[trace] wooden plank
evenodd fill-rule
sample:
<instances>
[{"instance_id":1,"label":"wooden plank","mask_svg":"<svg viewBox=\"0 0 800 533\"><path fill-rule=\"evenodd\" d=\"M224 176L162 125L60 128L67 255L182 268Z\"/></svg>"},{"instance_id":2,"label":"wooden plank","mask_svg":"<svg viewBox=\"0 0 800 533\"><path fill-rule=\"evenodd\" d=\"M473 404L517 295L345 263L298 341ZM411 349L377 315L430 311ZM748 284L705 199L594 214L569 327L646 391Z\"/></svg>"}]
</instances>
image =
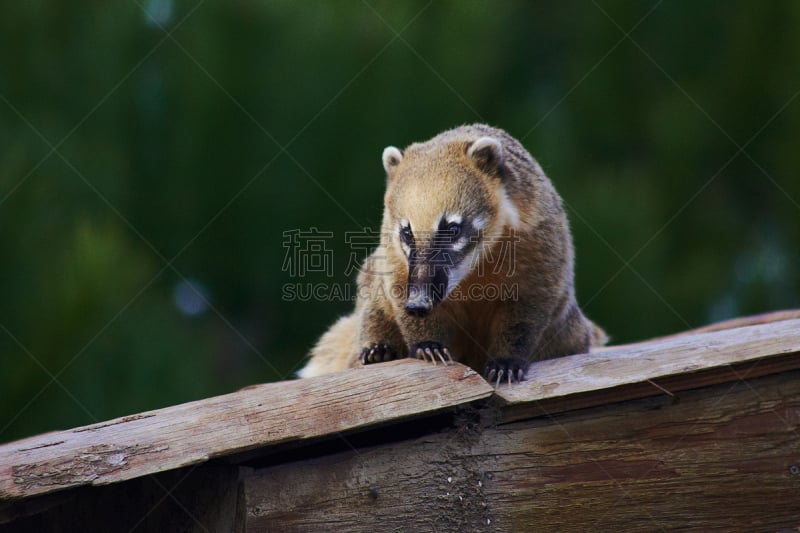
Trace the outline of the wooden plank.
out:
<instances>
[{"instance_id":1,"label":"wooden plank","mask_svg":"<svg viewBox=\"0 0 800 533\"><path fill-rule=\"evenodd\" d=\"M497 401L505 407L514 407L503 411L507 421L599 405L610 402L671 393L691 388L800 368L800 320L793 319L728 330L675 336L661 340L607 349L601 352L571 356L538 362L529 371L528 380L510 387L500 387L496 394Z\"/></svg>"},{"instance_id":2,"label":"wooden plank","mask_svg":"<svg viewBox=\"0 0 800 533\"><path fill-rule=\"evenodd\" d=\"M83 485L103 485L202 462L211 458L290 441L302 441L322 436L333 435L391 421L432 413L488 397L493 390L479 375L463 365L435 366L420 361L404 360L303 380L260 385L230 394L135 415L65 431L55 432L10 443L0 446L0 500L15 499Z\"/></svg>"},{"instance_id":3,"label":"wooden plank","mask_svg":"<svg viewBox=\"0 0 800 533\"><path fill-rule=\"evenodd\" d=\"M261 469L242 481L246 531L318 531L326 528L354 532L391 531L626 531L793 530L797 525L797 492L800 487L800 370L746 381L715 385L684 392L679 403L670 403L665 397L641 399L502 425L476 424L477 417L442 433L387 445ZM484 420L492 414L488 408L479 415Z\"/></svg>"}]
</instances>

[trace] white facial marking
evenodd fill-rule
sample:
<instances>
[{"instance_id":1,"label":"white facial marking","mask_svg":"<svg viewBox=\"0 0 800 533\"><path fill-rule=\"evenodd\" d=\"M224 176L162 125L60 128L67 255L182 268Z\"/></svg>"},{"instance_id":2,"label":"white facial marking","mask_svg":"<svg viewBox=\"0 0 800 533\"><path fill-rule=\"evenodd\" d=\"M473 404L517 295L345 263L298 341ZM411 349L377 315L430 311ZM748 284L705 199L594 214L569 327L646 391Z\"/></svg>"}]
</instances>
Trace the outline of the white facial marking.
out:
<instances>
[{"instance_id":1,"label":"white facial marking","mask_svg":"<svg viewBox=\"0 0 800 533\"><path fill-rule=\"evenodd\" d=\"M401 219L400 224L397 231L397 238L395 242L399 243L401 249L407 257L410 253L410 246L405 243L400 235L401 235L403 229L407 228L411 229L410 222L406 219ZM412 231L413 234L413 228Z\"/></svg>"},{"instance_id":2,"label":"white facial marking","mask_svg":"<svg viewBox=\"0 0 800 533\"><path fill-rule=\"evenodd\" d=\"M475 229L479 231L485 229L486 225L486 219L482 216L476 216L473 220L472 225Z\"/></svg>"},{"instance_id":3,"label":"white facial marking","mask_svg":"<svg viewBox=\"0 0 800 533\"><path fill-rule=\"evenodd\" d=\"M465 247L468 242L468 241L467 237L463 236L462 236L454 243L453 243L452 247L454 251L460 251Z\"/></svg>"},{"instance_id":4,"label":"white facial marking","mask_svg":"<svg viewBox=\"0 0 800 533\"><path fill-rule=\"evenodd\" d=\"M504 188L500 188L499 195L499 219L513 228L518 228L520 223L519 213L516 207L511 200Z\"/></svg>"},{"instance_id":5,"label":"white facial marking","mask_svg":"<svg viewBox=\"0 0 800 533\"><path fill-rule=\"evenodd\" d=\"M461 223L463 219L462 215L457 213L455 213L447 216L446 221L448 224L453 223Z\"/></svg>"},{"instance_id":6,"label":"white facial marking","mask_svg":"<svg viewBox=\"0 0 800 533\"><path fill-rule=\"evenodd\" d=\"M469 269L469 264L465 262L449 270L448 283L447 288L446 295L449 295L452 291L460 282L467 273Z\"/></svg>"},{"instance_id":7,"label":"white facial marking","mask_svg":"<svg viewBox=\"0 0 800 533\"><path fill-rule=\"evenodd\" d=\"M449 269L448 274L448 281L446 293L446 296L450 294L467 274L470 272L477 257L478 250L477 246L469 255L463 259L461 263Z\"/></svg>"}]
</instances>

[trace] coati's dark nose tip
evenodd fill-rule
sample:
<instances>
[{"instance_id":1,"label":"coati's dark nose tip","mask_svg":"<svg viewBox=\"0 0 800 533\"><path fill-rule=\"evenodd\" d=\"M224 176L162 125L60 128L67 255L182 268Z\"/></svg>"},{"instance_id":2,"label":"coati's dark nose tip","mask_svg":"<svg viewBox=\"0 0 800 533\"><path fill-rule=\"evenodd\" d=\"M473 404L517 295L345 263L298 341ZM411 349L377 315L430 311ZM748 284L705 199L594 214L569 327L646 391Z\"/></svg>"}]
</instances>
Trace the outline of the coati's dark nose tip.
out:
<instances>
[{"instance_id":1,"label":"coati's dark nose tip","mask_svg":"<svg viewBox=\"0 0 800 533\"><path fill-rule=\"evenodd\" d=\"M417 317L423 317L427 315L430 310L430 306L425 304L424 302L408 302L405 308L406 312L411 315Z\"/></svg>"}]
</instances>

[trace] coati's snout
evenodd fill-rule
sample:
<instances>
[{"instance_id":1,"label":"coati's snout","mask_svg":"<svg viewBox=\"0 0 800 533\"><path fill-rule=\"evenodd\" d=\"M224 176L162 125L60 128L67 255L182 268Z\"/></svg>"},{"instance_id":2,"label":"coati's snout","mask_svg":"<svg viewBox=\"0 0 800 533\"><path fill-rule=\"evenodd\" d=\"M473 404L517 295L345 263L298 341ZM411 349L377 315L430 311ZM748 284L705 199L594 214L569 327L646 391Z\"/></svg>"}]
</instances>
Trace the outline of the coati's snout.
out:
<instances>
[{"instance_id":1,"label":"coati's snout","mask_svg":"<svg viewBox=\"0 0 800 533\"><path fill-rule=\"evenodd\" d=\"M406 289L407 295L405 309L408 314L419 317L424 317L440 302L446 297L448 286L448 271L452 266L447 253L440 249L432 249L422 253L416 249L412 249L409 255L409 273Z\"/></svg>"},{"instance_id":2,"label":"coati's snout","mask_svg":"<svg viewBox=\"0 0 800 533\"><path fill-rule=\"evenodd\" d=\"M406 219L402 219L398 231L398 242L407 259L408 272L405 295L405 311L411 316L424 317L429 313L442 301L448 297L464 276L468 273L475 262L476 247L481 240L480 231L484 222L480 217L470 220L459 214L450 214L444 213L439 219L433 232L420 231L415 233L410 222Z\"/></svg>"},{"instance_id":3,"label":"coati's snout","mask_svg":"<svg viewBox=\"0 0 800 533\"><path fill-rule=\"evenodd\" d=\"M426 296L412 299L408 298L405 309L408 314L417 317L426 317L433 307L433 303L431 299Z\"/></svg>"}]
</instances>

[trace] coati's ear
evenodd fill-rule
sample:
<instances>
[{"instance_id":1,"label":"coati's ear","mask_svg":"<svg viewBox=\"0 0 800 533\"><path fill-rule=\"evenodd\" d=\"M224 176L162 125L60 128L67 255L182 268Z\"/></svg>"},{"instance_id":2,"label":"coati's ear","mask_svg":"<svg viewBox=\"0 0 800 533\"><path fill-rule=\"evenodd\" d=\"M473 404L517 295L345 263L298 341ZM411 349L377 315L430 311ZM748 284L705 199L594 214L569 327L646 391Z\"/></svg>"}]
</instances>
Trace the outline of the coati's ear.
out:
<instances>
[{"instance_id":1,"label":"coati's ear","mask_svg":"<svg viewBox=\"0 0 800 533\"><path fill-rule=\"evenodd\" d=\"M489 174L497 174L501 173L504 160L503 149L502 144L495 138L486 136L480 138L472 143L467 150L467 156L471 158L478 168Z\"/></svg>"},{"instance_id":2,"label":"coati's ear","mask_svg":"<svg viewBox=\"0 0 800 533\"><path fill-rule=\"evenodd\" d=\"M387 146L382 153L382 158L383 166L388 176L390 177L394 170L401 161L403 157L402 151L393 146Z\"/></svg>"}]
</instances>

